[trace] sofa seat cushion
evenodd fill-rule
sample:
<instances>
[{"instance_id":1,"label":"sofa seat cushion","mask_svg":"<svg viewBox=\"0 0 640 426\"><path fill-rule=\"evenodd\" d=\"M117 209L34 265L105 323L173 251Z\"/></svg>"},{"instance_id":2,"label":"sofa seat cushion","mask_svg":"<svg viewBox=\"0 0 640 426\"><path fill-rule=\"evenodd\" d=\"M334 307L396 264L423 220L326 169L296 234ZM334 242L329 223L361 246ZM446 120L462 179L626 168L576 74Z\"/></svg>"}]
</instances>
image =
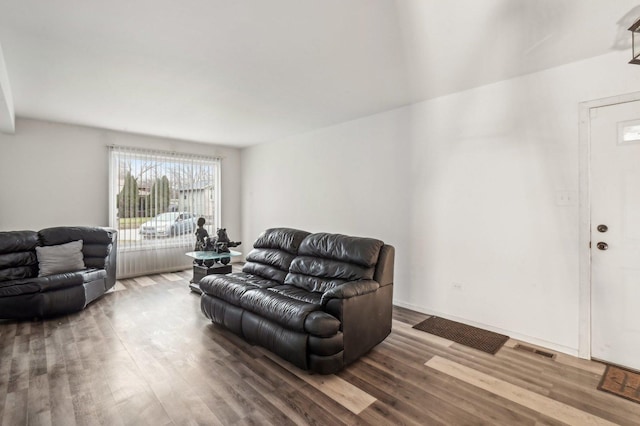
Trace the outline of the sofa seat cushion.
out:
<instances>
[{"instance_id":1,"label":"sofa seat cushion","mask_svg":"<svg viewBox=\"0 0 640 426\"><path fill-rule=\"evenodd\" d=\"M229 279L223 279L216 277L213 279L205 279L212 276L208 276L199 281L199 286L202 292L206 294L223 300L236 306L240 304L240 299L246 291L259 289L257 287L242 281Z\"/></svg>"},{"instance_id":2,"label":"sofa seat cushion","mask_svg":"<svg viewBox=\"0 0 640 426\"><path fill-rule=\"evenodd\" d=\"M226 274L225 277L252 285L258 288L267 288L274 287L280 284L276 281L264 278L260 276L241 272L236 273Z\"/></svg>"},{"instance_id":3,"label":"sofa seat cushion","mask_svg":"<svg viewBox=\"0 0 640 426\"><path fill-rule=\"evenodd\" d=\"M107 272L105 269L101 269L91 268L92 269L87 269L80 272L83 278L83 282L86 283L103 279L107 277Z\"/></svg>"},{"instance_id":4,"label":"sofa seat cushion","mask_svg":"<svg viewBox=\"0 0 640 426\"><path fill-rule=\"evenodd\" d=\"M210 275L206 276L200 280L199 285L202 292L238 306L240 305L240 299L243 294L248 291L272 287L278 285L278 282L269 280L258 276L242 273L234 273L225 275Z\"/></svg>"},{"instance_id":5,"label":"sofa seat cushion","mask_svg":"<svg viewBox=\"0 0 640 426\"><path fill-rule=\"evenodd\" d=\"M269 288L269 290L286 296L296 300L317 305L321 305L322 299L322 293L312 292L306 290L295 286L289 285L282 285L278 286Z\"/></svg>"},{"instance_id":6,"label":"sofa seat cushion","mask_svg":"<svg viewBox=\"0 0 640 426\"><path fill-rule=\"evenodd\" d=\"M32 294L71 287L80 286L84 283L82 272L73 272L71 273L64 273L51 275L43 277L37 277L10 281L0 282L0 297L9 297L28 294Z\"/></svg>"},{"instance_id":7,"label":"sofa seat cushion","mask_svg":"<svg viewBox=\"0 0 640 426\"><path fill-rule=\"evenodd\" d=\"M19 279L0 282L0 297L10 297L22 295L40 293L40 287L36 281L40 280L41 278L34 277L36 278Z\"/></svg>"},{"instance_id":8,"label":"sofa seat cushion","mask_svg":"<svg viewBox=\"0 0 640 426\"><path fill-rule=\"evenodd\" d=\"M268 289L255 289L252 291L247 291L243 293L239 299L239 306L262 317L266 318L290 330L301 332L305 331L305 320L310 313L321 309L320 305L304 302L275 292Z\"/></svg>"}]
</instances>

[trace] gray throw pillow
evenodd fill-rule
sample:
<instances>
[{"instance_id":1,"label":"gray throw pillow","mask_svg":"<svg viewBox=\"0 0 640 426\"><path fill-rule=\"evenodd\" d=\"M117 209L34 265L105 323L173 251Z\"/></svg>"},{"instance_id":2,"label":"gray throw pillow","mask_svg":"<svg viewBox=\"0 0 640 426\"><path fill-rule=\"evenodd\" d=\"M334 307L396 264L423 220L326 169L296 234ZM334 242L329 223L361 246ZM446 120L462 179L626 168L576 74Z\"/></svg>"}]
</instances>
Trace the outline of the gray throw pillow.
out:
<instances>
[{"instance_id":1,"label":"gray throw pillow","mask_svg":"<svg viewBox=\"0 0 640 426\"><path fill-rule=\"evenodd\" d=\"M58 273L72 272L85 269L82 251L83 243L82 239L64 244L51 246L35 247L39 265L39 277L46 276Z\"/></svg>"}]
</instances>

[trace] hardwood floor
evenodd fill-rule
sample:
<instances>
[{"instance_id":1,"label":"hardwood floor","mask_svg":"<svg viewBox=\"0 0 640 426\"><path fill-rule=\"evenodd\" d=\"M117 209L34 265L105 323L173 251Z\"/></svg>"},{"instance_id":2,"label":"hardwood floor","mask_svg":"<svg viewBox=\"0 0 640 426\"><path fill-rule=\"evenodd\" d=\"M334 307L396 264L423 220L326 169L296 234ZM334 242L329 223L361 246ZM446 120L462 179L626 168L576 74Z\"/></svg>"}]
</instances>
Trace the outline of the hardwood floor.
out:
<instances>
[{"instance_id":1,"label":"hardwood floor","mask_svg":"<svg viewBox=\"0 0 640 426\"><path fill-rule=\"evenodd\" d=\"M596 390L604 366L558 353L554 360L513 348L517 342L511 340L494 356L410 328L428 316L400 308L394 308L393 333L361 360L332 376L308 375L259 347L254 347L222 328L212 324L200 313L198 297L187 289L190 271L118 281L116 288L80 313L38 322L0 321L0 425L225 425L302 424L335 425L365 424L478 425L640 424L640 405Z\"/></svg>"}]
</instances>

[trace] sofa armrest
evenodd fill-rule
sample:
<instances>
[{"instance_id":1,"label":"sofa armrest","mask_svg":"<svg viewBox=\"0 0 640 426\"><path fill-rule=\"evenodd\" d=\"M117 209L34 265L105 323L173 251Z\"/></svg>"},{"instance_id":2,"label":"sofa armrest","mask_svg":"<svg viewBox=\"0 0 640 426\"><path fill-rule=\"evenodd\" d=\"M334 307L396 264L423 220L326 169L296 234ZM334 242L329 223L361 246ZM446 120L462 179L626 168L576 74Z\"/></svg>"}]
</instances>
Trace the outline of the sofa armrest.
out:
<instances>
[{"instance_id":1,"label":"sofa armrest","mask_svg":"<svg viewBox=\"0 0 640 426\"><path fill-rule=\"evenodd\" d=\"M110 228L104 228L110 236L111 240L111 246L107 255L105 259L105 269L107 273L105 280L107 290L111 288L115 285L116 281L117 261L117 240L118 234L117 230Z\"/></svg>"},{"instance_id":2,"label":"sofa armrest","mask_svg":"<svg viewBox=\"0 0 640 426\"><path fill-rule=\"evenodd\" d=\"M322 295L321 302L324 306L331 299L346 299L362 295L376 291L380 286L378 282L373 280L361 280L357 281L350 281L342 284L327 291Z\"/></svg>"}]
</instances>

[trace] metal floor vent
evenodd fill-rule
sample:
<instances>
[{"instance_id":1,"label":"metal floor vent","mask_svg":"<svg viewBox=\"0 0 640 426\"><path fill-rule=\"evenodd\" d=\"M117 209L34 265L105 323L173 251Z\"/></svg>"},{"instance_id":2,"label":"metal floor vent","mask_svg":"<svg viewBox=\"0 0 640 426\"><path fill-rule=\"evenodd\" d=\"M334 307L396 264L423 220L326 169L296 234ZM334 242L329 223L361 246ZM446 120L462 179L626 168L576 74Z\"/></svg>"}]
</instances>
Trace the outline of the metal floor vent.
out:
<instances>
[{"instance_id":1,"label":"metal floor vent","mask_svg":"<svg viewBox=\"0 0 640 426\"><path fill-rule=\"evenodd\" d=\"M532 353L538 355L551 359L555 359L556 355L555 353L548 352L528 346L520 344L516 344L517 345L513 349L520 350L526 352Z\"/></svg>"}]
</instances>

